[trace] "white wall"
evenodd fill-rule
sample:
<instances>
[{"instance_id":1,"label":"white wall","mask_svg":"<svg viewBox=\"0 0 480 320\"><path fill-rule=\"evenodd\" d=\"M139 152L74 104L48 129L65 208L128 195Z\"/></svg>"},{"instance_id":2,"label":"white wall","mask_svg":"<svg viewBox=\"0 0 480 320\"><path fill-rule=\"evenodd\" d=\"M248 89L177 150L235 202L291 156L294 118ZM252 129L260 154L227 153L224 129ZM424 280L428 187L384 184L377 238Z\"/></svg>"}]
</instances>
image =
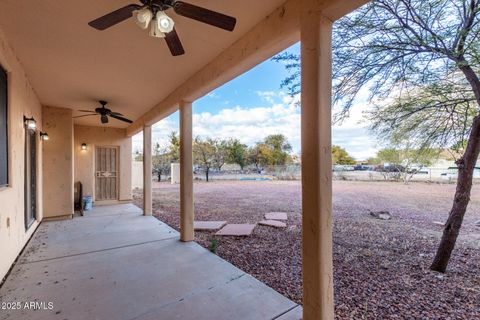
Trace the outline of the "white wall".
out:
<instances>
[{"instance_id":1,"label":"white wall","mask_svg":"<svg viewBox=\"0 0 480 320\"><path fill-rule=\"evenodd\" d=\"M143 162L139 161L132 161L132 187L133 189L138 188L142 189L143 187Z\"/></svg>"}]
</instances>

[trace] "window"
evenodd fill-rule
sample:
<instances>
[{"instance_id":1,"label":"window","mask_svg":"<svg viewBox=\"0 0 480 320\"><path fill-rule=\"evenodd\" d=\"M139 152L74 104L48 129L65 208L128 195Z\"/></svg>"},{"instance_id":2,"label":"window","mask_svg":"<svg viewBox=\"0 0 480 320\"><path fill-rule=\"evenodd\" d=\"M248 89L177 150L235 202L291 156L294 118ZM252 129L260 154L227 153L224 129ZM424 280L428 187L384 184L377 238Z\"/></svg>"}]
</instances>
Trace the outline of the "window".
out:
<instances>
[{"instance_id":1,"label":"window","mask_svg":"<svg viewBox=\"0 0 480 320\"><path fill-rule=\"evenodd\" d=\"M8 180L8 126L7 128L8 120L7 112L8 106L8 101L7 92L8 88L7 83L7 74L5 70L0 67L0 187L8 185L9 181Z\"/></svg>"}]
</instances>

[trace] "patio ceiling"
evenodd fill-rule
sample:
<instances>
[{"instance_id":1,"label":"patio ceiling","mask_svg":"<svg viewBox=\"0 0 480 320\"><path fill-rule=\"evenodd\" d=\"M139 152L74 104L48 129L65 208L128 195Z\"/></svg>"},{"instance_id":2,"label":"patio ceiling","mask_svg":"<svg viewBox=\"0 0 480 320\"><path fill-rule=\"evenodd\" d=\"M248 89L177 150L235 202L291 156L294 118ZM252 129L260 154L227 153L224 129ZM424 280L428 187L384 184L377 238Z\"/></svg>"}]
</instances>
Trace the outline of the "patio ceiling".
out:
<instances>
[{"instance_id":1,"label":"patio ceiling","mask_svg":"<svg viewBox=\"0 0 480 320\"><path fill-rule=\"evenodd\" d=\"M129 0L99 0L95 1L49 0L36 1L24 0L1 0L0 5L0 26L24 68L40 100L43 105L71 108L75 110L96 108L98 99L106 99L114 111L121 112L134 121L167 97L170 93L236 41L277 7L283 4L284 0L242 0L192 0L188 2L237 17L237 28L231 33L176 15L170 9L168 14L175 20L177 30L187 53L179 57L172 57L164 41L149 37L147 32L138 28L131 19L102 32L95 30L87 25L89 21L125 5L137 2ZM99 125L98 117L87 117L75 120L76 124ZM121 122L113 119L108 126L127 127Z\"/></svg>"}]
</instances>

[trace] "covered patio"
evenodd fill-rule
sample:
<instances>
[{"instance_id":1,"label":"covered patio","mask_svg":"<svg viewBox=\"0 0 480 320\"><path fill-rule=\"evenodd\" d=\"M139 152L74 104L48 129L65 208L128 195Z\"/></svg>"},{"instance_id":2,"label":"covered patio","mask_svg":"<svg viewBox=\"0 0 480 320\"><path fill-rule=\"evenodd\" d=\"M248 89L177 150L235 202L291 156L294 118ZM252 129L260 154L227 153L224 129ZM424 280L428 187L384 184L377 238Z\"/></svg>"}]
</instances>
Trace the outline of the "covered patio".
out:
<instances>
[{"instance_id":1,"label":"covered patio","mask_svg":"<svg viewBox=\"0 0 480 320\"><path fill-rule=\"evenodd\" d=\"M192 160L192 104L199 98L295 43L301 41L302 84L301 111L303 263L303 319L334 319L332 250L331 61L332 26L334 21L369 1L365 0L311 0L217 1L191 0L194 5L205 7L236 18L235 30L228 32L177 14L168 9L185 49L185 55L173 56L162 39L152 38L132 22L122 22L106 30L95 30L87 22L123 6L132 6L132 0L104 0L95 2L6 0L0 2L0 63L2 86L0 152L0 246L1 251L0 276L5 277L14 265L13 272L2 287L2 293L16 298L53 299L62 305L58 318L78 318L76 311L88 318L107 319L120 317L148 319L148 310L162 313L165 317L223 319L232 314L254 319L273 319L292 309L296 314L300 309L253 279L192 243L194 214ZM176 111L180 112L180 243L174 232L151 217L152 213L152 125ZM132 199L131 186L132 136L143 131L144 217L130 207L99 207L93 217L73 219L76 182L83 182L83 194L91 195L96 205L129 203ZM99 101L109 101L107 106L131 120L129 124L114 117L106 124L103 116L81 117L82 111L96 109ZM180 285L168 292L165 281L174 281L177 265L168 262L183 259ZM88 292L88 305L79 306L72 302L78 292ZM74 281L61 294L56 288L63 281ZM16 266L15 261L33 234L33 240ZM66 274L52 282L45 280L55 271ZM21 290L28 280L15 274L30 275L29 290ZM42 221L60 219L67 221L47 223ZM125 286L119 290L110 290L117 285ZM165 4L159 0L143 2ZM205 267L198 266L199 261L205 261ZM117 271L110 269L114 260ZM42 313L28 313L32 318ZM215 307L211 314L204 310Z\"/></svg>"},{"instance_id":2,"label":"covered patio","mask_svg":"<svg viewBox=\"0 0 480 320\"><path fill-rule=\"evenodd\" d=\"M45 310L1 310L0 319L131 319L300 319L302 308L264 284L193 242L180 242L178 232L153 217L145 217L139 208L130 204L123 205L99 206L86 216L78 219L46 222L40 226L0 291L1 301L33 301L46 304ZM53 302L53 307L49 310L47 302Z\"/></svg>"}]
</instances>

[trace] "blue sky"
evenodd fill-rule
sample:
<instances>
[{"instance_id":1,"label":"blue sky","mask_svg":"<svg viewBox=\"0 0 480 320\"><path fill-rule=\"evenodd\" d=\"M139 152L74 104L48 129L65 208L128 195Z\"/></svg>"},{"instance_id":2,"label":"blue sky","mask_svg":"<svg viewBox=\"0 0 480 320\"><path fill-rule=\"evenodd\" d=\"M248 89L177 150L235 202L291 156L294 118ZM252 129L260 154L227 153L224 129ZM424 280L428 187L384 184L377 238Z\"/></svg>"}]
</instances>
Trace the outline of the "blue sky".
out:
<instances>
[{"instance_id":1,"label":"blue sky","mask_svg":"<svg viewBox=\"0 0 480 320\"><path fill-rule=\"evenodd\" d=\"M270 134L282 133L286 136L292 145L294 153L300 153L300 109L295 103L297 98L293 98L286 94L280 87L280 83L288 74L283 65L273 61L267 60L246 73L218 88L195 102L193 106L193 136L224 138L237 138L247 145L251 145ZM363 120L363 113L368 107L365 102L365 93L356 104L347 120L343 124L334 126L332 135L333 143L344 148L359 161L375 155L377 148L376 141L367 130L368 123ZM168 117L153 126L153 141L166 146L168 134L172 131L178 131L178 112ZM134 137L134 151L142 148L142 138L141 134ZM286 50L293 52L299 52L299 43Z\"/></svg>"}]
</instances>

